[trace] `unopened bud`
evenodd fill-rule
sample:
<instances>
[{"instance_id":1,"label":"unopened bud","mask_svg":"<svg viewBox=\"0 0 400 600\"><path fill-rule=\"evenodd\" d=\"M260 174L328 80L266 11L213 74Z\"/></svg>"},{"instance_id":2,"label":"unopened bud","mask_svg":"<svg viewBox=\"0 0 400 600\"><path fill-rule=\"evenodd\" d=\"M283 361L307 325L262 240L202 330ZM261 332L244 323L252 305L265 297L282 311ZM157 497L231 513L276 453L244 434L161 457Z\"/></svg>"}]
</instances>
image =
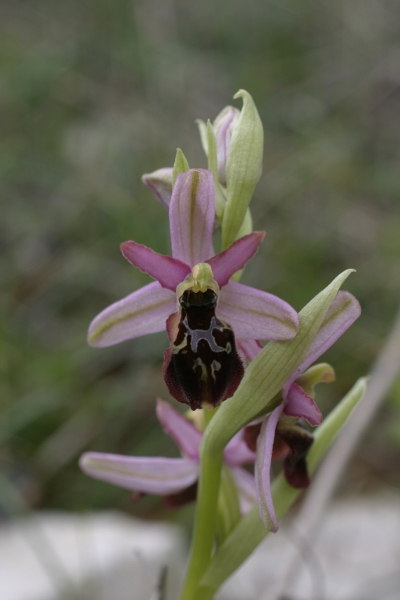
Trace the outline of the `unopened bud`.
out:
<instances>
[{"instance_id":1,"label":"unopened bud","mask_svg":"<svg viewBox=\"0 0 400 600\"><path fill-rule=\"evenodd\" d=\"M142 175L142 181L153 193L158 201L168 210L172 192L172 180L173 168L161 168L151 173Z\"/></svg>"},{"instance_id":2,"label":"unopened bud","mask_svg":"<svg viewBox=\"0 0 400 600\"><path fill-rule=\"evenodd\" d=\"M216 140L217 158L219 181L226 187L226 165L229 153L231 143L232 133L238 121L241 112L236 108L231 106L226 106L219 114L214 121L213 126Z\"/></svg>"}]
</instances>

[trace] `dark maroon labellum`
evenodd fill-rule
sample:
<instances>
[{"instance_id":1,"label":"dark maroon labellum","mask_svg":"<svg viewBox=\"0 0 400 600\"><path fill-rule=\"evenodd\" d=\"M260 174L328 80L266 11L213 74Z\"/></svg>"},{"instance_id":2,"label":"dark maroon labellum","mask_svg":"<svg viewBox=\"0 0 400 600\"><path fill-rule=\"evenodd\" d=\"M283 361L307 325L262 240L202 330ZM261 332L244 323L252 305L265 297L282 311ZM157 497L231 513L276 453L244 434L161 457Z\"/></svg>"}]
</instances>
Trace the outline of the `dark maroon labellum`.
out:
<instances>
[{"instance_id":1,"label":"dark maroon labellum","mask_svg":"<svg viewBox=\"0 0 400 600\"><path fill-rule=\"evenodd\" d=\"M213 290L208 289L204 292L195 292L189 289L184 292L180 299L181 311L170 316L167 322L167 329L172 346L164 353L164 377L171 395L180 402L188 404L194 410L206 406L215 407L235 392L244 374L244 366L237 352L233 330L215 316L217 297Z\"/></svg>"},{"instance_id":2,"label":"dark maroon labellum","mask_svg":"<svg viewBox=\"0 0 400 600\"><path fill-rule=\"evenodd\" d=\"M296 488L304 489L309 486L310 481L307 469L306 458L308 452L314 440L312 434L307 431L299 422L290 425L290 424L283 425L279 423L276 432L276 437L281 439L287 446L289 450L283 463L285 477L289 484Z\"/></svg>"},{"instance_id":3,"label":"dark maroon labellum","mask_svg":"<svg viewBox=\"0 0 400 600\"><path fill-rule=\"evenodd\" d=\"M313 442L313 436L297 421L289 417L281 416L278 422L275 434L272 452L272 460L284 459L283 464L284 475L288 483L294 487L302 489L307 488L310 482L307 470L306 457L309 450ZM261 423L247 426L244 431L244 440L251 451L257 452L257 440L261 430Z\"/></svg>"},{"instance_id":4,"label":"dark maroon labellum","mask_svg":"<svg viewBox=\"0 0 400 600\"><path fill-rule=\"evenodd\" d=\"M251 451L256 452L257 450L257 440L260 433L262 424L261 422L254 425L249 425L245 428L244 433L244 440L246 444Z\"/></svg>"}]
</instances>

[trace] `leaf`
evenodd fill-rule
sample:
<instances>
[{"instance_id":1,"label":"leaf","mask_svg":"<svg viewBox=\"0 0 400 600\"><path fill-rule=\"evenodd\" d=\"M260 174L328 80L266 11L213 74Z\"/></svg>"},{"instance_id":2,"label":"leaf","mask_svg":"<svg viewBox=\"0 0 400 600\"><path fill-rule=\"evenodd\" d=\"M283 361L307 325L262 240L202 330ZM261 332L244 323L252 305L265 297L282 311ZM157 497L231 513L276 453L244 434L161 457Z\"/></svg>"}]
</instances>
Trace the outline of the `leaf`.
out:
<instances>
[{"instance_id":1,"label":"leaf","mask_svg":"<svg viewBox=\"0 0 400 600\"><path fill-rule=\"evenodd\" d=\"M222 240L223 250L235 240L245 218L246 212L256 185L259 180L261 173L263 153L263 127L258 112L251 96L244 90L240 90L233 98L243 98L243 107L238 121L232 133L231 144L226 166L227 194L227 200L222 223Z\"/></svg>"},{"instance_id":2,"label":"leaf","mask_svg":"<svg viewBox=\"0 0 400 600\"><path fill-rule=\"evenodd\" d=\"M202 441L202 452L211 454L221 452L233 435L265 409L290 376L303 361L311 344L319 329L324 318L340 287L353 270L347 270L342 273L328 286L307 304L299 314L300 320L299 329L295 338L289 341L277 341L269 342L250 364L247 369L240 385L234 395L223 404L207 428Z\"/></svg>"}]
</instances>

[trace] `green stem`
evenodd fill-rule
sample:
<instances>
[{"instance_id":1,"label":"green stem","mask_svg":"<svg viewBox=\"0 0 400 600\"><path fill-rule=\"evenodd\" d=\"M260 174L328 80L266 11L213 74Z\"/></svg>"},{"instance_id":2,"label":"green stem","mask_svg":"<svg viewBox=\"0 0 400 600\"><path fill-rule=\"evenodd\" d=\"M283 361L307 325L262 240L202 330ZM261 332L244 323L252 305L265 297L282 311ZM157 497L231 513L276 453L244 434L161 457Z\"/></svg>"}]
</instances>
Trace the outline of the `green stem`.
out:
<instances>
[{"instance_id":1,"label":"green stem","mask_svg":"<svg viewBox=\"0 0 400 600\"><path fill-rule=\"evenodd\" d=\"M217 529L216 533L218 545L222 544L231 531L235 528L241 518L240 505L237 486L231 470L227 464L222 464L221 479L219 489L217 512Z\"/></svg>"},{"instance_id":2,"label":"green stem","mask_svg":"<svg viewBox=\"0 0 400 600\"><path fill-rule=\"evenodd\" d=\"M201 466L192 545L186 579L180 600L206 600L206 597L202 595L197 595L196 591L199 582L210 563L214 542L217 518L217 506L222 463L222 453L210 453L202 450L201 455Z\"/></svg>"}]
</instances>

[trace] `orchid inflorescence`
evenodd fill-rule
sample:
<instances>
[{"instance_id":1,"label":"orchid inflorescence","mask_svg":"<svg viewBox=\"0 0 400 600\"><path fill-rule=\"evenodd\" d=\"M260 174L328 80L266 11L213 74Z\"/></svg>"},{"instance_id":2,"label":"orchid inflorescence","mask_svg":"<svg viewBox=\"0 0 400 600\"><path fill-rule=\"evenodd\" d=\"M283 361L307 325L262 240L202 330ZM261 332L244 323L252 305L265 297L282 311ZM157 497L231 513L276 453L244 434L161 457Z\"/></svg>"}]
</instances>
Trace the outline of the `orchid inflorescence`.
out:
<instances>
[{"instance_id":1,"label":"orchid inflorescence","mask_svg":"<svg viewBox=\"0 0 400 600\"><path fill-rule=\"evenodd\" d=\"M342 273L298 314L287 302L267 292L239 283L241 272L257 251L264 236L264 232L253 232L249 203L261 173L264 131L251 95L242 90L235 96L243 99L242 111L228 105L212 123L198 122L202 144L208 158L208 169L191 169L182 151L178 150L174 166L143 175L143 181L168 211L172 256L161 255L145 246L129 240L121 245L122 254L132 264L156 280L113 304L98 315L90 325L88 339L92 346L102 347L166 329L170 344L164 354L164 379L171 396L192 409L184 416L170 404L158 399L156 409L159 422L179 446L182 458L134 457L88 452L81 457L80 466L87 474L141 494L160 494L168 506L176 506L197 496L198 502L191 559L182 599L211 598L214 591L207 569L218 554L214 544L229 548L230 537L242 516L256 510L267 531L276 531L278 526L270 480L271 460L283 457L283 472L289 487L302 489L309 485L308 455L314 441L309 427L321 425L322 415L314 400L314 387L317 383L334 381L334 369L326 363L312 365L348 328L360 315L360 307L355 297L339 288L351 271ZM215 255L213 244L213 232L221 227L222 250ZM357 399L340 410L342 424L344 410L349 412L362 393L357 392Z\"/></svg>"}]
</instances>

